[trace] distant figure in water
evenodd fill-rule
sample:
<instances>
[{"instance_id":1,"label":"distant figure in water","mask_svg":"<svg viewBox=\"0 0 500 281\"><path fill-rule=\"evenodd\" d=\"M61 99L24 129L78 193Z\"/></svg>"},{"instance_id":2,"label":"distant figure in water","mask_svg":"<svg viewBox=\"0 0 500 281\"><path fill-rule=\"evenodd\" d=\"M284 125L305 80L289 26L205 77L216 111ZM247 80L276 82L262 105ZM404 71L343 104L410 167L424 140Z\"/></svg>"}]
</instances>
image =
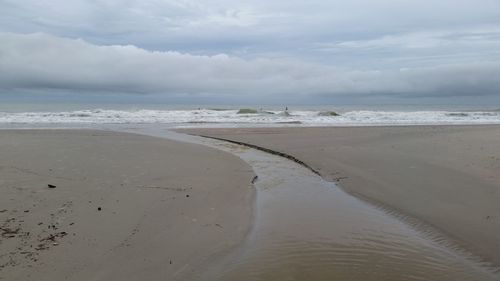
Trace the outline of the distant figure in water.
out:
<instances>
[{"instance_id":1,"label":"distant figure in water","mask_svg":"<svg viewBox=\"0 0 500 281\"><path fill-rule=\"evenodd\" d=\"M285 110L283 113L284 116L290 116L290 113L288 112L288 108L286 105Z\"/></svg>"}]
</instances>

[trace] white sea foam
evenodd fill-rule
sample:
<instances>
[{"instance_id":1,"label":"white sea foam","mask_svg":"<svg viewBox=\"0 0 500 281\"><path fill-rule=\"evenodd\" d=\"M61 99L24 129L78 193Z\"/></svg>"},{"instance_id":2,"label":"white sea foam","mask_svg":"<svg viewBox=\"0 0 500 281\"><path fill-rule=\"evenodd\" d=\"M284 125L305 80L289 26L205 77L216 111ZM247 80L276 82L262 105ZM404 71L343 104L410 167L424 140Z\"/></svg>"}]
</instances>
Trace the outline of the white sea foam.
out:
<instances>
[{"instance_id":1,"label":"white sea foam","mask_svg":"<svg viewBox=\"0 0 500 281\"><path fill-rule=\"evenodd\" d=\"M157 123L198 126L204 124L230 125L234 126L243 125L264 125L301 124L306 126L321 125L325 126L332 125L348 126L365 125L407 125L430 124L500 124L500 111L366 111L349 111L341 113L340 116L325 116L318 111L309 110L295 111L290 111L289 115L279 111L268 111L255 114L238 114L236 110L212 110L206 109L194 110L87 110L56 112L20 112L14 113L0 112L0 124L83 124L96 124Z\"/></svg>"}]
</instances>

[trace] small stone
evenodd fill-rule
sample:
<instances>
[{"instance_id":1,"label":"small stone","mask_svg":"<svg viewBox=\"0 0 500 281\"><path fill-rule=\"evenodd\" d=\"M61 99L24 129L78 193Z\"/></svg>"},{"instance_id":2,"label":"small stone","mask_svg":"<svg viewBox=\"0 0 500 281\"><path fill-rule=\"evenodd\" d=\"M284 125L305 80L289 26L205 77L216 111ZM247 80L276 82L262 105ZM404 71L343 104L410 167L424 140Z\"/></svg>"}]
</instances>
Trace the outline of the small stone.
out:
<instances>
[{"instance_id":1,"label":"small stone","mask_svg":"<svg viewBox=\"0 0 500 281\"><path fill-rule=\"evenodd\" d=\"M48 184L48 188L56 188L56 185Z\"/></svg>"},{"instance_id":2,"label":"small stone","mask_svg":"<svg viewBox=\"0 0 500 281\"><path fill-rule=\"evenodd\" d=\"M186 197L190 197L190 195L188 194L186 194Z\"/></svg>"},{"instance_id":3,"label":"small stone","mask_svg":"<svg viewBox=\"0 0 500 281\"><path fill-rule=\"evenodd\" d=\"M98 207L98 211L101 211L103 209L100 207Z\"/></svg>"}]
</instances>

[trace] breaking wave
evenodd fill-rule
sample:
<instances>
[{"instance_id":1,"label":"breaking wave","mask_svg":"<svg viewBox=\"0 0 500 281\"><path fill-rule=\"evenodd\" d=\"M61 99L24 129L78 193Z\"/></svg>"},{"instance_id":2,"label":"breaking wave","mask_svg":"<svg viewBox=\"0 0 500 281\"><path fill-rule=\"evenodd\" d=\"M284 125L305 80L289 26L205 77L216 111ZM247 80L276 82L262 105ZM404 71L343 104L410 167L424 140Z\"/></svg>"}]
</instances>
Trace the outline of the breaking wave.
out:
<instances>
[{"instance_id":1,"label":"breaking wave","mask_svg":"<svg viewBox=\"0 0 500 281\"><path fill-rule=\"evenodd\" d=\"M304 126L313 126L317 125L330 126L384 125L414 125L437 124L500 124L500 111L402 111L381 111L359 110L342 112L338 115L312 110L284 111L258 111L250 113L242 113L237 110L204 109L192 110L151 110L147 109L137 110L110 110L99 109L95 110L86 110L55 112L0 112L0 123L7 124L51 124L55 123L70 124L82 123L89 124L161 123L170 124L184 125L217 124L247 125L298 124Z\"/></svg>"}]
</instances>

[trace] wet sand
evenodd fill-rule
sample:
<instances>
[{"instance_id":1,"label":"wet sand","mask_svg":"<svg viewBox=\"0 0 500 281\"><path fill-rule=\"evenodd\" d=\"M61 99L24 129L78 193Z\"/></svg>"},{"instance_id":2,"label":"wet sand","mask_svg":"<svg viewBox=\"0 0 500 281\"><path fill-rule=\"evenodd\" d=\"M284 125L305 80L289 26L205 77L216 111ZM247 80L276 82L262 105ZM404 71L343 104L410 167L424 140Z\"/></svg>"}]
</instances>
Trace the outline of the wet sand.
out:
<instances>
[{"instance_id":1,"label":"wet sand","mask_svg":"<svg viewBox=\"0 0 500 281\"><path fill-rule=\"evenodd\" d=\"M162 139L131 134L85 130L1 130L0 137L0 280L176 280L189 275L198 265L230 251L242 241L249 230L253 215L254 190L250 183L254 175L250 166L234 156L214 149Z\"/></svg>"},{"instance_id":2,"label":"wet sand","mask_svg":"<svg viewBox=\"0 0 500 281\"><path fill-rule=\"evenodd\" d=\"M252 166L259 178L254 182L256 189L256 209L255 220L252 229L242 245L228 255L221 257L195 274L193 280L290 281L310 280L323 281L339 280L348 281L401 281L418 281L423 280L434 281L460 281L499 280L500 273L497 268L491 267L472 254L462 250L452 243L443 243L443 237L431 232L424 232L376 207L345 193L333 183L326 181L308 169L285 158L246 147L216 140L204 138L200 140L183 138L186 141L192 141L227 151L240 157Z\"/></svg>"},{"instance_id":3,"label":"wet sand","mask_svg":"<svg viewBox=\"0 0 500 281\"><path fill-rule=\"evenodd\" d=\"M291 155L304 162L326 179L337 182L342 188L350 193L380 205L400 217L416 224L420 221L435 228L467 249L498 266L500 262L500 192L500 126L437 126L381 127L295 128L198 129L181 131L253 144Z\"/></svg>"}]
</instances>

